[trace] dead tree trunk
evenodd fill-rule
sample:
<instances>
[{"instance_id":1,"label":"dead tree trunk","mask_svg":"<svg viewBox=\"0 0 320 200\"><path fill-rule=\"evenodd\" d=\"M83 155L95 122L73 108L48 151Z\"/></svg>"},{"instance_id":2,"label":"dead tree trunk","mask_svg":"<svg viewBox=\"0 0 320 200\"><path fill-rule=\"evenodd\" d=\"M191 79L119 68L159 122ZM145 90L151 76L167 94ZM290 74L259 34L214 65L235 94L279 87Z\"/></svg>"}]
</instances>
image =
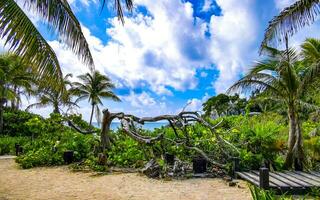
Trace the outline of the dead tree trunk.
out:
<instances>
[{"instance_id":1,"label":"dead tree trunk","mask_svg":"<svg viewBox=\"0 0 320 200\"><path fill-rule=\"evenodd\" d=\"M110 113L108 109L107 109L103 111L103 119L102 123L100 139L101 141L102 152L103 152L107 149L110 149L111 147L111 146L110 127L112 122L116 117L118 113Z\"/></svg>"}]
</instances>

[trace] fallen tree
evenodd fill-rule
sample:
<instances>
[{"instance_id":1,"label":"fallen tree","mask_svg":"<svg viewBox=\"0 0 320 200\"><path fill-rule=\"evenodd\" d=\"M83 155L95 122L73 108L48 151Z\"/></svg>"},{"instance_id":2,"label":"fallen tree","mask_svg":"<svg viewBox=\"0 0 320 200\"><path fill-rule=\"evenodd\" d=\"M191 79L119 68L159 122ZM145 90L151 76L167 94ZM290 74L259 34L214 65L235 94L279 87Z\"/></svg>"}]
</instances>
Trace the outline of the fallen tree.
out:
<instances>
[{"instance_id":1,"label":"fallen tree","mask_svg":"<svg viewBox=\"0 0 320 200\"><path fill-rule=\"evenodd\" d=\"M126 114L122 112L116 113L112 113L107 109L103 111L103 118L101 130L101 136L100 136L102 151L103 152L107 149L111 148L111 143L112 139L110 133L110 126L112 121L116 119L120 120L122 128L124 133L136 141L143 144L150 145L160 141L167 141L177 146L182 146L187 149L195 152L206 160L214 166L225 169L226 165L217 161L212 158L205 152L201 149L197 147L190 142L190 137L187 128L196 122L208 128L212 134L215 138L225 157L229 159L234 158L234 155L239 153L236 147L224 139L216 132L216 128L220 126L223 121L221 121L214 125L202 118L198 112L187 112L183 111L176 115L162 115L154 117L146 117L140 118L136 116ZM163 133L153 137L141 135L137 129L135 124L139 124L143 125L147 122L153 122L162 121L164 120L168 121L169 125L173 130L175 135L174 139L169 138Z\"/></svg>"}]
</instances>

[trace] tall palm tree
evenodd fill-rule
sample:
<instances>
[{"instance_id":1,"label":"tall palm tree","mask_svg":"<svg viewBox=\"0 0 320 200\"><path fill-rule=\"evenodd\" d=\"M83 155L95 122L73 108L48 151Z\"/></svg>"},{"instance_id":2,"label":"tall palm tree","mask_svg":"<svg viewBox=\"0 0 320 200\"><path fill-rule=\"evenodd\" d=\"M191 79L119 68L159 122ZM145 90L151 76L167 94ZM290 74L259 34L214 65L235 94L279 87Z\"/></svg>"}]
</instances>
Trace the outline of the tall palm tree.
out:
<instances>
[{"instance_id":1,"label":"tall palm tree","mask_svg":"<svg viewBox=\"0 0 320 200\"><path fill-rule=\"evenodd\" d=\"M72 94L71 89L67 89L68 86L72 88L72 83L67 79L72 76L72 74L68 74L64 76L63 80L63 84L62 88L51 87L47 87L43 88L43 84L38 82L39 85L37 89L38 97L38 102L32 104L27 107L26 110L28 110L35 107L37 108L41 108L49 106L53 106L53 113L61 114L61 107L65 107L70 108L77 106L77 104L76 103L72 101Z\"/></svg>"},{"instance_id":2,"label":"tall palm tree","mask_svg":"<svg viewBox=\"0 0 320 200\"><path fill-rule=\"evenodd\" d=\"M89 46L81 30L81 26L76 17L73 13L69 5L67 0L22 0L20 1L25 7L20 7L15 0L0 0L0 38L4 39L7 46L18 55L22 56L29 64L36 67L42 76L43 75L61 80L63 78L60 66L56 54L25 13L23 9L28 10L33 10L48 26L50 31L57 33L60 39L77 55L82 59L82 61L90 66L94 65L91 53L90 54ZM121 4L121 0L115 0L115 7L120 20L123 21L123 10ZM133 7L132 0L125 0L126 6L130 11ZM102 0L104 6L105 0Z\"/></svg>"},{"instance_id":3,"label":"tall palm tree","mask_svg":"<svg viewBox=\"0 0 320 200\"><path fill-rule=\"evenodd\" d=\"M282 10L278 16L276 16L270 21L265 33L263 41L261 45L260 51L263 51L263 47L270 46L275 43L280 43L284 42L286 37L295 34L299 30L305 26L310 24L317 20L320 13L320 0L298 0L290 6Z\"/></svg>"},{"instance_id":4,"label":"tall palm tree","mask_svg":"<svg viewBox=\"0 0 320 200\"><path fill-rule=\"evenodd\" d=\"M313 82L317 76L319 76L320 65L305 66L303 62L299 60L299 56L294 49L287 48L284 52L270 47L265 47L268 52L269 57L265 60L257 63L249 72L249 73L229 88L228 92L236 91L240 91L244 92L249 91L253 91L257 89L265 94L263 99L267 99L281 103L286 106L289 124L288 150L285 164L287 168L291 168L294 163L295 169L302 169L302 165L304 160L303 145L303 141L300 124L298 109L302 107L312 108L316 107L303 101L303 96L307 89ZM309 41L307 41L302 45L303 51L307 51L305 47ZM306 55L310 53L305 52ZM318 50L320 53L320 48Z\"/></svg>"},{"instance_id":5,"label":"tall palm tree","mask_svg":"<svg viewBox=\"0 0 320 200\"><path fill-rule=\"evenodd\" d=\"M3 130L3 118L4 106L8 100L14 101L19 99L19 95L16 89L22 87L26 89L30 89L33 81L32 73L27 72L27 68L25 64L21 63L21 60L17 56L8 54L0 55L0 134Z\"/></svg>"},{"instance_id":6,"label":"tall palm tree","mask_svg":"<svg viewBox=\"0 0 320 200\"><path fill-rule=\"evenodd\" d=\"M100 112L99 105L103 105L102 101L101 100L102 98L106 98L111 99L115 101L120 101L120 100L112 91L112 89L116 87L114 85L111 81L107 76L100 74L100 72L96 71L95 71L91 73L93 74L88 73L78 76L78 78L83 82L74 82L74 87L73 91L75 95L79 96L79 97L76 102L86 99L91 103L91 112L89 125L90 124L91 126L92 122L93 114L95 111L98 123L100 123Z\"/></svg>"}]
</instances>

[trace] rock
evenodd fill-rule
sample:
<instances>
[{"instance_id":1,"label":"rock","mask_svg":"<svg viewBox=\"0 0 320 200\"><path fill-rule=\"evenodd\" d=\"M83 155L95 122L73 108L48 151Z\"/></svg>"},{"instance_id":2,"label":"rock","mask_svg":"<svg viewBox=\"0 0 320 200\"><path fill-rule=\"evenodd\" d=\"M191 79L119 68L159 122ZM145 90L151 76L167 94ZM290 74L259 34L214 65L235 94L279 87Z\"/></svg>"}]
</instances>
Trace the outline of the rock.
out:
<instances>
[{"instance_id":1,"label":"rock","mask_svg":"<svg viewBox=\"0 0 320 200\"><path fill-rule=\"evenodd\" d=\"M223 179L223 180L227 182L231 182L233 180L232 177L228 176L224 176Z\"/></svg>"},{"instance_id":2,"label":"rock","mask_svg":"<svg viewBox=\"0 0 320 200\"><path fill-rule=\"evenodd\" d=\"M233 180L229 182L228 181L228 186L231 187L232 187L236 186L238 182Z\"/></svg>"}]
</instances>

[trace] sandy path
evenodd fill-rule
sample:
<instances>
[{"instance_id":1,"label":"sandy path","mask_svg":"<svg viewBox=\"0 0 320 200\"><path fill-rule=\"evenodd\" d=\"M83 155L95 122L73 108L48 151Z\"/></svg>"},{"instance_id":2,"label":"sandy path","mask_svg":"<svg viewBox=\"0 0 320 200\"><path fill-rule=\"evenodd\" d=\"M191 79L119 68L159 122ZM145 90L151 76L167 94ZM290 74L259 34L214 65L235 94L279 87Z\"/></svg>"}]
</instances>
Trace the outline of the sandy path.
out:
<instances>
[{"instance_id":1,"label":"sandy path","mask_svg":"<svg viewBox=\"0 0 320 200\"><path fill-rule=\"evenodd\" d=\"M226 199L235 199L239 200L244 199L251 199L247 188L228 187L221 179L192 179L180 181L164 181L149 179L138 174L118 174L99 176L94 176L90 173L78 173L70 172L66 167L44 168L36 168L28 170L20 170L13 159L0 159L0 200L13 199L98 199L109 200L113 199L120 200L124 199L137 200L187 200L196 199L200 200L215 199L219 200ZM241 186L245 187L245 183L241 182Z\"/></svg>"}]
</instances>

